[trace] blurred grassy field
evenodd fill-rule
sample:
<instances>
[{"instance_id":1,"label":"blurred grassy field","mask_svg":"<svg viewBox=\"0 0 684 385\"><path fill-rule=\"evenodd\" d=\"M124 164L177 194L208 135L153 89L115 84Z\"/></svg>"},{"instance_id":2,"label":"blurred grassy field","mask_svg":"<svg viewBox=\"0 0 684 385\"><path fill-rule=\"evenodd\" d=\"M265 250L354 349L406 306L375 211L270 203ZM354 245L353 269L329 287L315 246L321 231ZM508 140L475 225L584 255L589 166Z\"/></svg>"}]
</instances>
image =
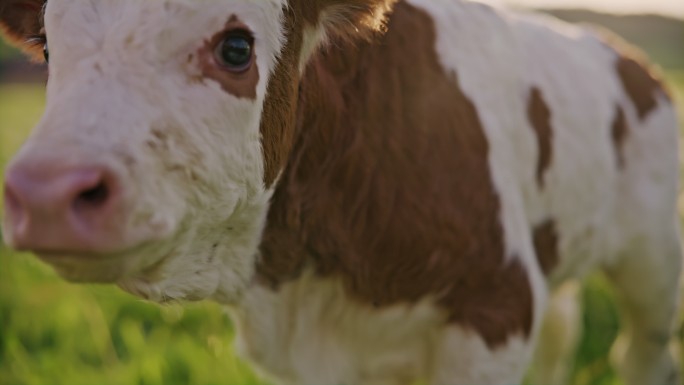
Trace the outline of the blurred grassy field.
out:
<instances>
[{"instance_id":1,"label":"blurred grassy field","mask_svg":"<svg viewBox=\"0 0 684 385\"><path fill-rule=\"evenodd\" d=\"M70 385L87 384L141 384L263 384L234 354L232 348L232 329L229 319L219 307L208 303L161 307L140 301L112 287L71 285L62 281L48 268L29 255L11 253L0 245L0 384L66 384ZM607 360L608 350L618 331L618 319L611 292L601 277L592 277L583 293L585 308L585 332L578 354L572 383L578 385L596 385L619 384ZM43 86L0 86L0 166L4 165L25 138L39 117L43 106ZM678 85L676 89L678 100L684 112L684 72L667 74Z\"/></svg>"}]
</instances>

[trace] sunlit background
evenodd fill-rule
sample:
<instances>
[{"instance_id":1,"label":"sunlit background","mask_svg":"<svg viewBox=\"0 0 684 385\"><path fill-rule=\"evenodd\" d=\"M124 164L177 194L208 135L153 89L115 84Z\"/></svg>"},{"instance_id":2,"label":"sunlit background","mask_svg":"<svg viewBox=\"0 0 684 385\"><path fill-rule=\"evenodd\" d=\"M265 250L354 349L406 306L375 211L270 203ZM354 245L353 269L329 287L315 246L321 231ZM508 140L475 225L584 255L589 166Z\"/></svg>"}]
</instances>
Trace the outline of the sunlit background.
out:
<instances>
[{"instance_id":1,"label":"sunlit background","mask_svg":"<svg viewBox=\"0 0 684 385\"><path fill-rule=\"evenodd\" d=\"M684 1L680 0L504 0L503 2L511 4L520 5L528 7L563 8L579 8L619 14L650 13L684 18Z\"/></svg>"},{"instance_id":2,"label":"sunlit background","mask_svg":"<svg viewBox=\"0 0 684 385\"><path fill-rule=\"evenodd\" d=\"M145 384L263 384L232 351L232 329L229 319L219 307L208 303L161 307L138 300L113 287L79 286L64 283L48 268L29 255L12 253L0 244L0 385L21 384ZM571 21L588 21L603 25L641 47L662 67L675 92L680 108L684 107L684 0L510 0L505 2L531 6L552 7L555 15ZM44 103L44 68L26 65L18 55L0 44L0 177L7 161L18 148L40 116ZM600 275L589 279L583 294L584 305L587 311L584 317L585 333L580 345L570 383L574 385L620 385L608 361L608 351L617 333L619 322L611 291ZM559 8L588 8L599 13ZM643 12L655 15L634 15Z\"/></svg>"}]
</instances>

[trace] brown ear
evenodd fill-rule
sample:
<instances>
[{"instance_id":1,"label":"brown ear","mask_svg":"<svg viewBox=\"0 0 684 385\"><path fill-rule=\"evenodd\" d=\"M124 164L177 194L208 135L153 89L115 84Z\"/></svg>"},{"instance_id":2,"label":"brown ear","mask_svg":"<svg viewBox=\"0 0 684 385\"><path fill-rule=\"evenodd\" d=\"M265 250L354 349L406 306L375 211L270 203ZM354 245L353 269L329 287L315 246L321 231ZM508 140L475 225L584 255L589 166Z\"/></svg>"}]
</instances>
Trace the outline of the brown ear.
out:
<instances>
[{"instance_id":1,"label":"brown ear","mask_svg":"<svg viewBox=\"0 0 684 385\"><path fill-rule=\"evenodd\" d=\"M42 55L42 47L35 44L31 44L30 39L40 33L42 28L42 13L46 0L0 0L0 34L13 45L19 48L36 60L40 59Z\"/></svg>"}]
</instances>

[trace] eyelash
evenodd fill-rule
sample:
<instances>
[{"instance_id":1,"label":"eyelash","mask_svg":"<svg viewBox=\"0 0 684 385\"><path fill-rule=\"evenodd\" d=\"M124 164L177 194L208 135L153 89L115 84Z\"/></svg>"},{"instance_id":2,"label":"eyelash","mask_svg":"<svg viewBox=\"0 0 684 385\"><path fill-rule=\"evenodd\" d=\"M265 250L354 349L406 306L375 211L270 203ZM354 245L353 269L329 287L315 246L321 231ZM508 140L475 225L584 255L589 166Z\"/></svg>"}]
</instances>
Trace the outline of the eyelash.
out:
<instances>
[{"instance_id":1,"label":"eyelash","mask_svg":"<svg viewBox=\"0 0 684 385\"><path fill-rule=\"evenodd\" d=\"M39 48L43 46L47 43L47 38L45 34L34 34L36 35L31 35L27 38L26 43L32 47L35 48Z\"/></svg>"}]
</instances>

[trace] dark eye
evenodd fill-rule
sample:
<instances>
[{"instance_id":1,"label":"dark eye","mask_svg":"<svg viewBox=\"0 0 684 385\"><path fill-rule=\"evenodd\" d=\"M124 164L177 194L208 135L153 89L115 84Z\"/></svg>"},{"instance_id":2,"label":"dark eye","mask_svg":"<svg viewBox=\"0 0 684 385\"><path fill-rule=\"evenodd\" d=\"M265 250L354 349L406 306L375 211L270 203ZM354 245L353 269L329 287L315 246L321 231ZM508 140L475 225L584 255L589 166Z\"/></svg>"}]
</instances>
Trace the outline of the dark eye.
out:
<instances>
[{"instance_id":1,"label":"dark eye","mask_svg":"<svg viewBox=\"0 0 684 385\"><path fill-rule=\"evenodd\" d=\"M43 46L43 52L44 58L46 63L49 63L49 49L47 41L46 41Z\"/></svg>"},{"instance_id":2,"label":"dark eye","mask_svg":"<svg viewBox=\"0 0 684 385\"><path fill-rule=\"evenodd\" d=\"M253 59L253 39L247 33L242 32L238 33L232 33L225 37L218 45L215 50L214 56L218 64L227 69L233 72L243 72L249 68Z\"/></svg>"}]
</instances>

